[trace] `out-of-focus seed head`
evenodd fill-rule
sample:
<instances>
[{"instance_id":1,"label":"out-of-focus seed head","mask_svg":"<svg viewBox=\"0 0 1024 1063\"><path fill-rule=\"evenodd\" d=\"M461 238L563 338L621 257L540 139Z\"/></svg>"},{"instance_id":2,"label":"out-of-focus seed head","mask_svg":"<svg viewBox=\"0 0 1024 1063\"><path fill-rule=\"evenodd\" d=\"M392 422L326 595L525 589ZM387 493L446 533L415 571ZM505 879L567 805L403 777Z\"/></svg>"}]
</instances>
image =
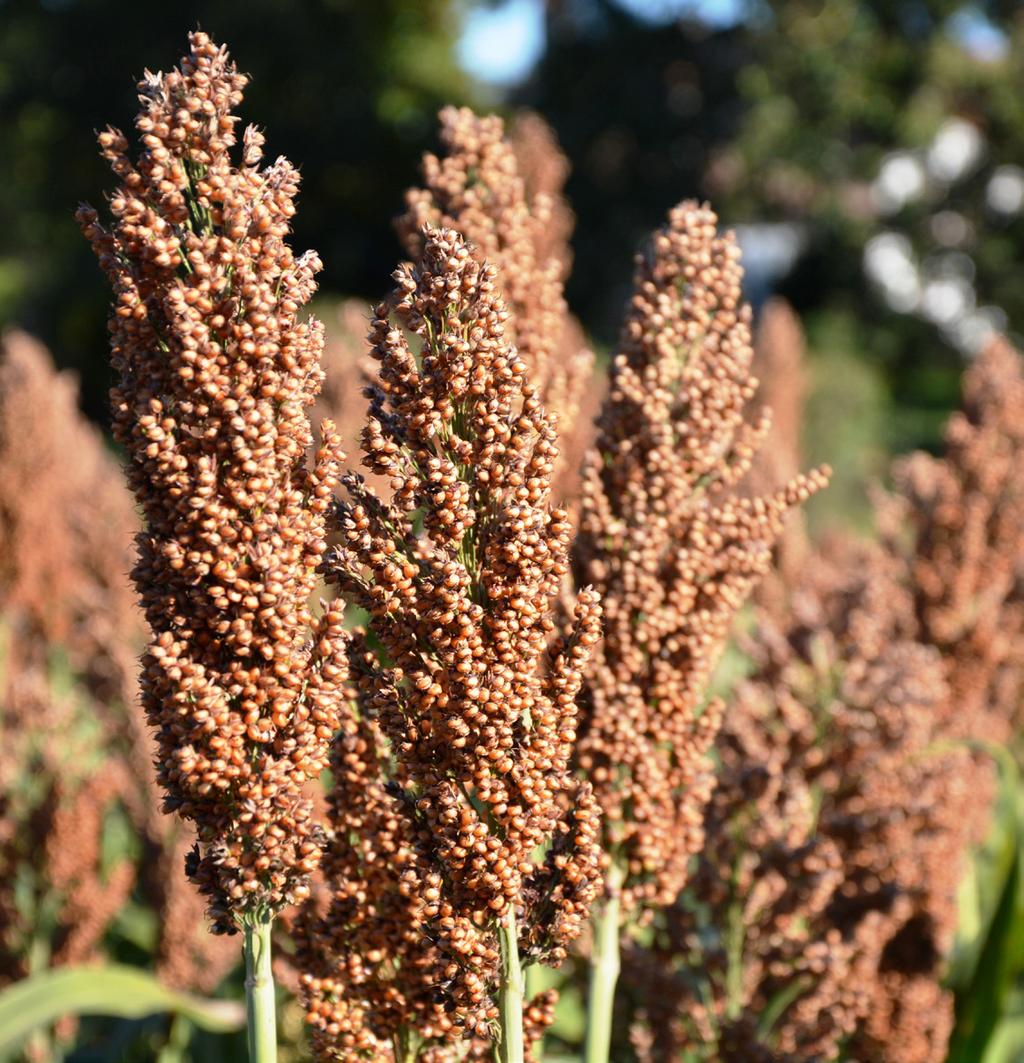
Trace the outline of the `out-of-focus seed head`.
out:
<instances>
[{"instance_id":1,"label":"out-of-focus seed head","mask_svg":"<svg viewBox=\"0 0 1024 1063\"><path fill-rule=\"evenodd\" d=\"M639 1016L650 1061L674 1059L685 1050L710 1060L840 1059L941 1063L952 1026L952 998L940 980L956 922L956 894L968 847L992 792L989 767L949 741L946 720L950 694L940 653L916 641L913 598L901 579L901 564L881 548L842 541L813 554L790 592L790 613L762 615L748 645L756 667L741 686L717 740L718 784L705 815L705 842L691 880L660 926L653 952L636 951L628 960L647 984L660 971L662 993ZM769 1029L760 1019L779 994L792 1001Z\"/></svg>"},{"instance_id":2,"label":"out-of-focus seed head","mask_svg":"<svg viewBox=\"0 0 1024 1063\"><path fill-rule=\"evenodd\" d=\"M763 306L757 323L753 371L760 385L753 403L755 414L767 409L771 417L770 431L754 457L751 469L743 484L744 493L753 496L769 494L798 475L804 464L802 437L809 384L806 342L800 322L790 304L775 296ZM755 599L761 607L771 610L774 603L785 609L786 587L794 583L810 553L811 544L803 511L798 509L788 515L783 531L776 539L774 564L756 589Z\"/></svg>"},{"instance_id":3,"label":"out-of-focus seed head","mask_svg":"<svg viewBox=\"0 0 1024 1063\"><path fill-rule=\"evenodd\" d=\"M962 406L947 424L945 453L937 458L920 452L898 462L893 473L898 497L883 504L883 528L894 551L905 557L924 639L939 648L948 661L961 735L993 741L1017 732L1024 717L1024 455L1024 371L1020 354L1003 338L995 338L964 374ZM903 533L909 524L910 542Z\"/></svg>"}]
</instances>

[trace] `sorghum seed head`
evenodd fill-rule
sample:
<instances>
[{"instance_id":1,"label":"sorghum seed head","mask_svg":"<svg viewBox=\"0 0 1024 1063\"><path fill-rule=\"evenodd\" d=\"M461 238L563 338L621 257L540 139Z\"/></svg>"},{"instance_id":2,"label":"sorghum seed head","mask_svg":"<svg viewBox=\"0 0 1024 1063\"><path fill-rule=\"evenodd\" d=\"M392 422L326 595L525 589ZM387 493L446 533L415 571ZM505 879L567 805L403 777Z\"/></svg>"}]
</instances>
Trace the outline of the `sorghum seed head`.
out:
<instances>
[{"instance_id":1,"label":"sorghum seed head","mask_svg":"<svg viewBox=\"0 0 1024 1063\"><path fill-rule=\"evenodd\" d=\"M712 788L713 774L707 752L721 721L721 704L707 701L708 682L734 617L770 561L786 512L825 485L825 471L797 476L770 495L746 498L733 494L769 424L765 416L750 424L744 411L757 386L751 374L749 310L741 301L739 250L731 234L719 235L716 215L707 207L687 201L675 208L637 262L634 287L598 426L598 438L585 472L580 528L573 552L577 583L594 585L602 596L606 632L586 679L577 763L593 783L604 815L604 849L625 869L624 907L671 903L684 883L690 858L702 848L702 810Z\"/></svg>"},{"instance_id":2,"label":"sorghum seed head","mask_svg":"<svg viewBox=\"0 0 1024 1063\"><path fill-rule=\"evenodd\" d=\"M321 839L301 784L324 768L344 682L346 640L339 606L314 619L307 606L325 548L325 514L342 455L329 422L311 467L305 457L313 442L306 411L320 388L321 325L297 316L314 291L319 261L312 252L295 258L287 240L299 176L284 158L261 168L261 137L251 126L242 137L241 163L234 162L236 116L246 80L207 35L196 32L180 68L166 75L146 73L140 85L139 154L131 159L127 137L113 129L100 134L100 146L118 179L107 228L90 207L79 210L80 219L115 292L110 321L113 362L121 379L111 392L115 434L127 453L128 480L146 518L133 575L153 637L143 662L142 699L157 736L159 769L166 807L198 825L199 846L189 874L209 898L216 929L231 932L240 918L253 911L276 911L299 893L317 861Z\"/></svg>"}]
</instances>

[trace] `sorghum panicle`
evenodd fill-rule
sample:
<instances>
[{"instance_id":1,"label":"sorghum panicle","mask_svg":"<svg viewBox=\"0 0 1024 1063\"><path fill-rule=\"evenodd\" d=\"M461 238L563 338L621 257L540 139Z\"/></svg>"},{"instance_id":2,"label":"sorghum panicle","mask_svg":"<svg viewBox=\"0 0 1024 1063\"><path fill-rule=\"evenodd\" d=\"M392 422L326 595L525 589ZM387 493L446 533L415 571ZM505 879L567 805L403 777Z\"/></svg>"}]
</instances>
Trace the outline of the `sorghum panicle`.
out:
<instances>
[{"instance_id":1,"label":"sorghum panicle","mask_svg":"<svg viewBox=\"0 0 1024 1063\"><path fill-rule=\"evenodd\" d=\"M321 870L323 885L300 911L293 933L297 948L296 957L315 1056L320 1059L402 1059L394 1044L399 1036L414 1036L425 1045L444 1044L458 1032L437 988L445 963L424 927L421 896L405 884L426 874L423 855L417 850L418 833L388 764L389 747L377 724L353 705L335 741L331 763L333 783L329 797L328 821L331 831ZM361 655L373 657L364 646Z\"/></svg>"},{"instance_id":2,"label":"sorghum panicle","mask_svg":"<svg viewBox=\"0 0 1024 1063\"><path fill-rule=\"evenodd\" d=\"M809 554L790 576L785 610L774 600L751 643L758 666L728 714L718 750L724 769L708 815L701 867L687 891L691 941L696 941L696 921L732 879L726 868L702 870L712 854L731 850L750 830L737 831L737 815L719 823L713 811L743 789L728 768L732 743L741 735L781 734L786 742L777 750L789 795L801 779L818 792L817 843L833 846L840 856L842 875L816 932L820 946L839 931L842 944L825 949L814 993L827 996L840 973L853 1006L831 1007L825 1014L854 1019L846 1050L857 1060L905 1063L942 1063L954 1022L953 999L941 978L957 921L957 890L970 846L982 838L989 819L994 782L991 762L963 744L963 739L992 739L1018 711L1019 663L1011 641L1017 626L1017 532L1019 500L1014 489L1022 379L1018 355L1002 340L994 342L965 374L963 410L952 417L942 458L916 455L898 462L894 479L899 495L879 495L882 545L835 541ZM773 761L747 741L747 778L757 778ZM683 994L678 1016L700 1014ZM754 946L775 936L745 936ZM801 926L815 927L807 912L801 912ZM754 1046L747 1045L743 1058L758 1058ZM709 925L725 925L721 911Z\"/></svg>"},{"instance_id":3,"label":"sorghum panicle","mask_svg":"<svg viewBox=\"0 0 1024 1063\"><path fill-rule=\"evenodd\" d=\"M576 697L599 624L597 597L587 589L580 593L575 627L565 639L553 641L552 603L565 576L571 527L564 512L550 507L550 480L557 453L553 426L526 377L526 365L504 333L509 314L498 292L496 269L472 256L464 240L452 230L426 230L419 262L398 268L394 296L377 310L369 338L381 371L370 392L371 414L363 441L366 465L390 481L390 498L378 499L358 476L344 478L348 496L338 507L339 545L331 554L330 571L342 594L362 606L389 664L367 651L353 671L361 708L387 742L395 766L388 788L390 845L405 854L389 870L420 933L434 948L447 1021L463 1032L485 1037L498 1014L492 995L498 981L496 924L514 908L524 958L558 961L587 918L598 875L596 808L588 784L575 781L568 766L576 728Z\"/></svg>"},{"instance_id":4,"label":"sorghum panicle","mask_svg":"<svg viewBox=\"0 0 1024 1063\"><path fill-rule=\"evenodd\" d=\"M77 387L68 374L57 374L45 349L28 335L13 330L4 334L0 351L0 985L28 976L34 963L55 966L93 961L102 956L103 935L135 886L135 866L124 858L105 866L101 856L103 824L121 805L137 810L141 794L113 744L125 728L131 685L132 646L138 627L124 564L134 527L132 507L98 432L86 423L77 408Z\"/></svg>"},{"instance_id":5,"label":"sorghum panicle","mask_svg":"<svg viewBox=\"0 0 1024 1063\"><path fill-rule=\"evenodd\" d=\"M742 499L729 492L746 472L769 424L766 418L748 424L744 408L754 394L748 308L741 304L739 251L731 234L720 235L711 209L687 201L676 208L637 263L635 285L598 428L598 438L585 472L581 520L573 560L578 584L593 584L602 596L606 632L586 679L578 763L593 783L604 813L604 848L625 870L624 905L672 903L685 880L688 861L701 847L703 808L712 788L713 771L706 754L722 719L720 703L705 704L709 679L735 615L769 561L786 512L825 484L823 471L799 476L771 495Z\"/></svg>"},{"instance_id":6,"label":"sorghum panicle","mask_svg":"<svg viewBox=\"0 0 1024 1063\"><path fill-rule=\"evenodd\" d=\"M561 264L563 282L568 277L573 259L570 241L575 225L575 217L564 195L564 189L571 172L571 166L560 146L554 131L541 115L531 111L517 112L506 137L514 153L519 174L523 181L527 200L537 208L543 206L545 224L534 233L534 243L541 261L555 257Z\"/></svg>"},{"instance_id":7,"label":"sorghum panicle","mask_svg":"<svg viewBox=\"0 0 1024 1063\"><path fill-rule=\"evenodd\" d=\"M940 979L956 923L956 892L968 850L992 793L988 766L948 741L949 690L944 663L936 649L917 641L913 594L903 580L902 562L878 546L843 541L836 541L812 556L791 592L792 613L782 622L762 615L752 646L758 666L731 709L722 741L738 730L774 728L784 740L778 751L788 775L816 791L816 838L838 854L841 872L819 919L807 922L817 939L821 963L812 992L836 1002L822 1013L845 1036L850 1057L870 1062L937 1063L944 1059L953 1017L951 996ZM734 823L709 824L709 853L732 845ZM710 896L698 888L709 880L697 875L693 911ZM735 790L735 780L727 773L721 786ZM751 940L750 948L762 948L763 935ZM835 1042L823 1058L838 1058Z\"/></svg>"},{"instance_id":8,"label":"sorghum panicle","mask_svg":"<svg viewBox=\"0 0 1024 1063\"><path fill-rule=\"evenodd\" d=\"M829 908L846 873L838 846L819 831L815 783L819 765L812 763L823 721L816 717L813 678L796 671L796 680L811 679L793 692L779 684L769 692L756 679L741 687L738 698L729 706L715 744L716 786L704 813L704 842L685 890L655 924L653 947L626 946L627 996L634 1000L633 1038L645 1063L668 1063L684 1054L707 1061L749 1061L834 1060L869 999L855 971L857 949L836 927ZM773 1001L784 997L790 1002L769 1027L764 1021Z\"/></svg>"},{"instance_id":9,"label":"sorghum panicle","mask_svg":"<svg viewBox=\"0 0 1024 1063\"><path fill-rule=\"evenodd\" d=\"M547 412L555 418L562 457L555 459L557 501L577 489L578 462L592 433L586 403L593 394L594 356L585 344L581 328L567 310L563 289L571 258L566 241L571 231L571 216L556 183L529 192L513 142L505 136L504 122L495 115L480 117L467 108L446 108L440 112L443 158L428 154L423 161L424 188L407 191L407 212L398 220L398 230L410 256L421 252L423 226L452 228L462 234L476 254L497 268L499 285L508 312L507 339L514 343ZM543 147L534 139L534 166L538 152L552 152L555 164L562 160L550 131ZM553 239L561 231L563 240Z\"/></svg>"},{"instance_id":10,"label":"sorghum panicle","mask_svg":"<svg viewBox=\"0 0 1024 1063\"><path fill-rule=\"evenodd\" d=\"M962 406L947 423L945 452L938 458L920 452L898 462L893 475L900 498L886 525L892 548L906 558L923 640L939 648L948 663L960 736L993 740L1005 738L1018 729L1024 710L1024 462L1024 372L1020 355L1004 338L996 337L964 373ZM911 540L907 546L902 530L909 521Z\"/></svg>"},{"instance_id":11,"label":"sorghum panicle","mask_svg":"<svg viewBox=\"0 0 1024 1063\"><path fill-rule=\"evenodd\" d=\"M78 411L76 388L67 373L57 374L45 349L27 335L13 331L4 335L0 355L0 606L4 619L0 650L4 677L0 797L5 823L0 832L0 938L25 958L33 949L19 949L26 882L31 876L61 902L51 963L92 961L109 923L134 890L157 914L156 972L165 984L180 988L212 990L237 958L236 950L203 931L202 901L180 873L194 831L160 814L150 735L137 698L137 653L144 643L143 624L128 576L138 520L121 472L99 434ZM129 860L104 869L102 835L110 815L125 811L147 850L137 878ZM66 661L71 676L52 677L54 659ZM14 970L6 959L0 959L0 971Z\"/></svg>"},{"instance_id":12,"label":"sorghum panicle","mask_svg":"<svg viewBox=\"0 0 1024 1063\"><path fill-rule=\"evenodd\" d=\"M243 137L240 166L234 162L236 109L246 82L223 51L198 31L180 68L166 75L147 73L140 84L139 153L133 162L127 137L113 128L99 134L102 151L120 182L110 200L112 223L106 229L91 208L82 207L78 218L110 279L115 297L110 322L113 361L121 379L112 392L115 435L127 453L129 483L146 517L133 576L154 638L142 665L143 703L157 733L160 780L166 791L165 807L197 823L199 844L189 863L189 875L209 897L216 930L231 932L244 914L274 912L307 893L306 880L319 861L321 841L301 785L325 767L345 673L345 643L340 606L331 606L316 620L307 606L325 550L325 520L341 456L329 422L311 469L305 459L312 440L307 414L321 383L322 326L297 316L314 291L319 261L312 252L295 258L287 242L299 175L284 158L261 169L261 135L250 126Z\"/></svg>"},{"instance_id":13,"label":"sorghum panicle","mask_svg":"<svg viewBox=\"0 0 1024 1063\"><path fill-rule=\"evenodd\" d=\"M77 386L68 373L57 373L45 348L27 334L11 329L0 341L0 595L7 618L18 617L12 651L23 664L40 663L48 649L61 644L101 711L106 705L110 730L120 730L135 695L135 647L141 643L142 625L127 574L129 550L138 525L131 499L101 437L79 412Z\"/></svg>"}]
</instances>

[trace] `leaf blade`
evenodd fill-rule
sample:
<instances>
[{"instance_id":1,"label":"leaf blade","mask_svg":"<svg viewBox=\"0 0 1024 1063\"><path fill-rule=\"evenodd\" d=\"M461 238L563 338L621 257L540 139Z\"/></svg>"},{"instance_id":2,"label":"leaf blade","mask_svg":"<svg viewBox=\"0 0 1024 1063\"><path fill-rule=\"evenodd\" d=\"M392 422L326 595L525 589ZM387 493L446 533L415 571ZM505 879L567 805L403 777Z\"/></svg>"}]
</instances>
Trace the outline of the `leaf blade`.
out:
<instances>
[{"instance_id":1,"label":"leaf blade","mask_svg":"<svg viewBox=\"0 0 1024 1063\"><path fill-rule=\"evenodd\" d=\"M66 1015L97 1015L133 1019L160 1012L168 1012L184 1016L197 1026L212 1033L231 1033L244 1025L245 1009L241 1002L203 999L165 988L149 973L125 966L108 966L97 968L68 968L45 971L16 983L0 992L0 1054L12 1052L35 1030L46 1027Z\"/></svg>"}]
</instances>

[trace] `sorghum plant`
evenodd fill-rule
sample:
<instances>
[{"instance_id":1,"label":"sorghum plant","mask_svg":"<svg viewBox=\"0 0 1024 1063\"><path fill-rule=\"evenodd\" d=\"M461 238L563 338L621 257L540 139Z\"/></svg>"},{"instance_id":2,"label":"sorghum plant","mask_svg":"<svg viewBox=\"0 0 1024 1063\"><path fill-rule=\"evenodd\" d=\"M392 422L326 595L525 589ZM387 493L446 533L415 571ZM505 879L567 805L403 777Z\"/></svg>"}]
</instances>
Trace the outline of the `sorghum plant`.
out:
<instances>
[{"instance_id":1,"label":"sorghum plant","mask_svg":"<svg viewBox=\"0 0 1024 1063\"><path fill-rule=\"evenodd\" d=\"M938 1063L946 1058L954 1003L941 978L956 922L956 892L969 847L983 835L992 799L992 765L963 744L963 739L992 739L1016 709L1017 666L1010 639L1017 623L1014 515L1019 503L1013 484L1020 374L1019 358L1004 341L996 341L965 374L964 410L952 418L942 459L916 455L898 464L894 482L906 495L880 497L883 545L870 547L838 542L809 555L790 575L784 603L773 600L751 644L758 667L729 713L719 741L720 778L705 821L706 839L697 872L671 916L656 959L640 953L637 962L663 969L673 954L681 997L672 1005L666 992L638 1034L648 1059L668 1059L683 1046L734 1037L748 1000L744 986L755 986L778 1026L773 1030L761 1018L738 1058L788 1050L805 1034L806 999L828 999L840 976L846 997L819 1013L847 1023L846 1050L856 1060ZM822 912L824 924L803 906L773 933L751 932L762 920L744 909L741 938L729 938L729 902L763 898L773 879L763 866L763 834L774 821L760 806L782 775L787 796L808 784L818 794L814 841L839 853L841 875ZM816 971L782 970L775 987L790 1010L778 1012L748 973L759 966L751 956L784 941L795 926L817 947L821 965ZM745 773L730 771L736 740L749 734ZM749 786L758 787L759 826L747 825ZM705 983L689 961L698 942L703 950ZM708 999L719 1002L702 1029ZM719 990L714 992L717 956L721 963ZM783 740L765 749L764 735ZM990 564L991 582L980 573Z\"/></svg>"},{"instance_id":2,"label":"sorghum plant","mask_svg":"<svg viewBox=\"0 0 1024 1063\"><path fill-rule=\"evenodd\" d=\"M78 410L77 387L70 375L57 373L45 348L25 333L11 330L0 341L0 594L7 619L11 621L13 666L32 666L44 658L46 648L61 645L100 711L107 713L103 724L112 733L124 730L124 712L132 703L135 685L133 652L141 640L142 625L127 576L127 560L137 523L131 499L98 431L89 426Z\"/></svg>"},{"instance_id":3,"label":"sorghum plant","mask_svg":"<svg viewBox=\"0 0 1024 1063\"><path fill-rule=\"evenodd\" d=\"M0 987L48 968L92 962L103 956L104 938L114 918L127 903L136 881L136 869L130 858L104 856L103 833L117 817L125 818L133 781L124 763L110 757L95 717L95 705L59 667L39 664L11 675L10 630L0 628L0 666L5 674L0 692L2 756L0 760Z\"/></svg>"},{"instance_id":4,"label":"sorghum plant","mask_svg":"<svg viewBox=\"0 0 1024 1063\"><path fill-rule=\"evenodd\" d=\"M703 845L703 809L712 789L713 769L707 753L721 722L722 704L707 701L709 680L736 613L768 564L786 512L825 484L824 472L798 477L772 495L744 499L729 493L748 469L769 424L766 417L750 424L744 408L754 394L748 308L741 304L739 251L731 234L719 235L715 213L691 201L677 206L637 262L634 291L598 424L598 439L585 471L580 528L572 557L578 585L594 584L602 598L607 627L584 684L582 727L576 762L593 784L604 815L603 847L607 857L603 903L595 934L588 1060L607 1060L611 1003L618 972L619 920L639 918L645 907L671 904L685 882L689 860Z\"/></svg>"},{"instance_id":5,"label":"sorghum plant","mask_svg":"<svg viewBox=\"0 0 1024 1063\"><path fill-rule=\"evenodd\" d=\"M417 829L404 802L390 760L390 748L377 722L369 718L365 706L353 704L334 743L331 765L333 782L328 799L329 840L321 869L323 884L301 910L292 931L314 1054L317 1059L416 1060L420 1051L447 1044L461 1032L438 988L446 964L425 927L420 892L405 885L425 874L424 859L417 846Z\"/></svg>"},{"instance_id":6,"label":"sorghum plant","mask_svg":"<svg viewBox=\"0 0 1024 1063\"><path fill-rule=\"evenodd\" d=\"M792 591L791 610L781 622L762 615L750 644L757 666L730 707L715 749L722 767L705 819L705 842L696 871L667 919L654 955L636 961L674 970L675 1003L667 992L640 1025L651 1061L675 1059L684 1049L698 1059L753 1060L838 1059L844 1043L854 1059L942 1060L952 1012L937 977L955 917L953 900L967 842L964 824L974 766L967 752L937 748L948 692L939 654L914 641L911 599L899 582L899 566L881 550L849 543L813 555ZM921 951L908 955L900 943L920 930ZM927 996L928 1012L915 1013Z\"/></svg>"},{"instance_id":7,"label":"sorghum plant","mask_svg":"<svg viewBox=\"0 0 1024 1063\"><path fill-rule=\"evenodd\" d=\"M596 596L586 588L579 596L575 626L565 639L553 641L553 602L565 577L571 528L564 512L550 506L550 482L557 453L554 428L526 377L526 365L504 332L508 318L494 267L477 259L455 231L426 229L418 262L396 270L394 295L378 308L369 333L373 356L380 364L363 441L365 464L390 483L390 497L380 498L355 474L343 478L347 496L338 506L339 541L327 566L342 595L368 612L368 630L384 656L356 646L353 674L360 707L343 731L334 758L341 788L334 797L335 832L367 830L370 840L361 854L328 865L340 877L314 940L326 943L335 969L308 971L309 1008L320 1054L327 1058L386 1057L385 1037L401 1026L400 1059L412 1037L495 1040L499 1059L512 1063L525 1057L522 965L538 961L557 962L585 922L599 875L596 810L589 784L574 779L569 765L576 727L576 697L600 621Z\"/></svg>"},{"instance_id":8,"label":"sorghum plant","mask_svg":"<svg viewBox=\"0 0 1024 1063\"><path fill-rule=\"evenodd\" d=\"M802 607L787 642L798 659L816 653L819 674L830 666L839 685L816 750L808 746L806 774L823 792L819 829L836 843L843 858L844 880L831 906L832 919L847 939L856 940L867 1003L849 1045L855 1059L920 1063L943 1060L953 1020L952 997L941 981L956 922L956 892L970 846L984 829L992 794L992 766L959 743L951 723L958 709L941 653L918 640L913 588L904 582L902 561L882 548L845 546L827 553L807 575ZM808 632L818 631L816 647Z\"/></svg>"},{"instance_id":9,"label":"sorghum plant","mask_svg":"<svg viewBox=\"0 0 1024 1063\"><path fill-rule=\"evenodd\" d=\"M799 757L791 756L792 734L815 734L811 713L795 699L783 704L748 698L730 706L716 744L719 765L714 792L705 812L705 842L684 893L655 925L653 942L644 946L628 941L624 947L625 1011L634 1054L644 1063L684 1059L742 1063L835 1059L839 1041L851 1031L864 994L853 965L856 953L831 922L827 908L844 875L837 847L816 832L816 801Z\"/></svg>"},{"instance_id":10,"label":"sorghum plant","mask_svg":"<svg viewBox=\"0 0 1024 1063\"><path fill-rule=\"evenodd\" d=\"M137 790L123 761L108 751L108 739L123 723L124 658L130 655L133 616L120 608L130 597L118 578L118 538L126 549L132 530L131 508L107 480L101 439L78 415L74 382L55 373L44 349L23 333L9 332L0 345L0 795L0 986L46 968L92 961L102 956L104 934L135 885L135 868L128 859L103 859L101 841L106 822L136 805ZM55 1033L59 1041L71 1034L74 1024L64 1019ZM90 518L93 505L98 518L107 522L103 539Z\"/></svg>"},{"instance_id":11,"label":"sorghum plant","mask_svg":"<svg viewBox=\"0 0 1024 1063\"><path fill-rule=\"evenodd\" d=\"M337 722L347 666L340 604L313 618L307 605L326 549L325 521L341 457L332 425L325 423L315 463L306 464L312 437L306 410L320 389L322 327L297 316L314 291L318 260L312 252L296 258L286 242L299 178L286 159L261 168L261 134L247 128L238 164L233 160L237 108L246 82L222 50L197 31L179 68L166 75L147 73L140 84L139 156L130 158L128 138L114 128L99 134L100 146L120 182L110 200L112 221L106 229L91 208L81 207L78 218L115 290L110 326L113 361L121 379L112 391L114 432L127 454L128 480L146 518L133 575L153 637L143 662L142 699L157 739L158 770L167 809L197 823L198 845L188 861L188 875L208 898L215 931L245 930L252 1057L262 1059L273 1053L273 997L269 969L269 925L282 906L308 895L307 879L320 860L322 837L301 786L323 770Z\"/></svg>"},{"instance_id":12,"label":"sorghum plant","mask_svg":"<svg viewBox=\"0 0 1024 1063\"><path fill-rule=\"evenodd\" d=\"M130 500L100 438L77 412L77 389L67 374L57 375L44 348L28 336L14 331L4 334L0 352L0 660L0 985L36 972L39 968L87 962L102 956L103 936L135 885L135 867L125 858L103 860L101 840L105 824L142 806L144 784L135 785L116 741L129 714L131 649L139 628L125 575L127 551L135 524ZM69 1033L65 1022L57 1035Z\"/></svg>"}]
</instances>

